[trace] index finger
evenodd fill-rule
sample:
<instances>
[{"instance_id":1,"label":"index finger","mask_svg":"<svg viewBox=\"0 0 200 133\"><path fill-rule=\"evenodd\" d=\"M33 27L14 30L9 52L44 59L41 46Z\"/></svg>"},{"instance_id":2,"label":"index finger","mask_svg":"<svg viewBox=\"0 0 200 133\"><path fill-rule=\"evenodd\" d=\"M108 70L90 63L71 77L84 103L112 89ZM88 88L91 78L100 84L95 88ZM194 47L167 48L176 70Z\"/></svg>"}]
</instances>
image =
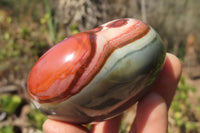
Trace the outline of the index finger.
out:
<instances>
[{"instance_id":1,"label":"index finger","mask_svg":"<svg viewBox=\"0 0 200 133\"><path fill-rule=\"evenodd\" d=\"M175 93L176 88L182 72L181 64L178 58L175 56L169 53L168 53L165 59L165 62L163 68L160 73L159 77L156 80L152 87L152 91L156 92L157 93L162 96L165 100L167 104L168 108L169 108L170 105L172 100Z\"/></svg>"}]
</instances>

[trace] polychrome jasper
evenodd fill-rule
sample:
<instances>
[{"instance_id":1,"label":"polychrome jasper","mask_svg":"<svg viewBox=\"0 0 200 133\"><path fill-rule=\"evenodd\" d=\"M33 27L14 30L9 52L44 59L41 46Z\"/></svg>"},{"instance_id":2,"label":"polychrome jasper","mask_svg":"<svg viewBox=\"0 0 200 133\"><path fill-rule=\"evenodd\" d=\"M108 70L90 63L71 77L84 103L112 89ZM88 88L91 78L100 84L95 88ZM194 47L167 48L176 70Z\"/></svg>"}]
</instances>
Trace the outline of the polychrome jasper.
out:
<instances>
[{"instance_id":1,"label":"polychrome jasper","mask_svg":"<svg viewBox=\"0 0 200 133\"><path fill-rule=\"evenodd\" d=\"M33 103L36 107L38 109L49 117L49 118L74 123L89 123L95 121L102 121L114 117L126 109L140 99L149 89L161 69L165 55L165 49L159 36L150 26L138 20L125 18L112 21L102 25L94 29L76 34L67 38L53 47L42 56L33 67L28 78L28 91Z\"/></svg>"}]
</instances>

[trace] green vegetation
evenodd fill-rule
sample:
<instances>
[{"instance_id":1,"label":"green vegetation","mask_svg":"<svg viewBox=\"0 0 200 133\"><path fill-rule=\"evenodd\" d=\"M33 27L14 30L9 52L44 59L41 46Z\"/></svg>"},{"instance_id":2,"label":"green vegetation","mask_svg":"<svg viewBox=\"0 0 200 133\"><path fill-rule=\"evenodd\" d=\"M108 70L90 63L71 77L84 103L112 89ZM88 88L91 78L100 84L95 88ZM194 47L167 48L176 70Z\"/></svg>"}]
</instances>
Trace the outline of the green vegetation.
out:
<instances>
[{"instance_id":1,"label":"green vegetation","mask_svg":"<svg viewBox=\"0 0 200 133\"><path fill-rule=\"evenodd\" d=\"M12 95L4 94L5 95L0 95L0 112L5 112L10 114L14 113L17 108L21 103L21 99L20 97L16 95Z\"/></svg>"},{"instance_id":2,"label":"green vegetation","mask_svg":"<svg viewBox=\"0 0 200 133\"><path fill-rule=\"evenodd\" d=\"M196 117L191 107L191 103L192 104L188 99L189 95L189 93L194 93L196 92L196 88L187 84L184 79L185 78L181 77L176 93L176 94L173 101L170 110L171 108L172 117L173 117L175 121L175 125L181 129L182 130L186 130L182 132L197 132L197 122L195 117Z\"/></svg>"},{"instance_id":3,"label":"green vegetation","mask_svg":"<svg viewBox=\"0 0 200 133\"><path fill-rule=\"evenodd\" d=\"M47 118L47 117L42 114L37 110L35 110L37 109L33 110L27 114L28 117L31 124L37 128L41 130L42 128L42 126L44 122Z\"/></svg>"},{"instance_id":4,"label":"green vegetation","mask_svg":"<svg viewBox=\"0 0 200 133\"><path fill-rule=\"evenodd\" d=\"M13 128L12 126L2 126L4 127L0 128L0 133L14 133Z\"/></svg>"},{"instance_id":5,"label":"green vegetation","mask_svg":"<svg viewBox=\"0 0 200 133\"><path fill-rule=\"evenodd\" d=\"M71 24L70 26L70 30L72 35L78 33L79 32L77 24Z\"/></svg>"}]
</instances>

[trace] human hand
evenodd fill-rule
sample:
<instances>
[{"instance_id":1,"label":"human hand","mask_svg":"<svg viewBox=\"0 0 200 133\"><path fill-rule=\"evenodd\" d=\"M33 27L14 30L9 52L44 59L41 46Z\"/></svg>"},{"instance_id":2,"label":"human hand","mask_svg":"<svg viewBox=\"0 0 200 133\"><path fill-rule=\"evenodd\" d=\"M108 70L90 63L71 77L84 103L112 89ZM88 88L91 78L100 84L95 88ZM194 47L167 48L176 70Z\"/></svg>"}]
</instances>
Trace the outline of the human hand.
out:
<instances>
[{"instance_id":1,"label":"human hand","mask_svg":"<svg viewBox=\"0 0 200 133\"><path fill-rule=\"evenodd\" d=\"M166 56L165 63L161 72L159 76L153 85L151 91L140 101L139 102L137 108L137 114L135 119L131 127L130 133L167 133L168 123L168 110L173 98L181 73L181 65L179 61L175 56L171 54L167 54ZM88 131L84 126L76 125L71 124L48 119L43 125L43 129L45 133L86 133L90 132L95 133L117 133L119 129L121 121L122 116L119 116L112 119L97 124L92 127L92 131Z\"/></svg>"}]
</instances>

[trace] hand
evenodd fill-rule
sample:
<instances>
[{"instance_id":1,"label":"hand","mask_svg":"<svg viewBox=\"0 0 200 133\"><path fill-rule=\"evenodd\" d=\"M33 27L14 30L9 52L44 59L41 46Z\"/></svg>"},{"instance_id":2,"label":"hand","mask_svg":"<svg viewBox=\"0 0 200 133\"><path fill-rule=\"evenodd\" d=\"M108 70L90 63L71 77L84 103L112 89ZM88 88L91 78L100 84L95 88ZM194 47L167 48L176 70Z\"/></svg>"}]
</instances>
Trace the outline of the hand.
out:
<instances>
[{"instance_id":1,"label":"hand","mask_svg":"<svg viewBox=\"0 0 200 133\"><path fill-rule=\"evenodd\" d=\"M171 54L167 54L163 68L158 78L153 85L152 88L151 92L149 93L138 103L137 112L136 118L131 127L130 133L167 133L168 123L168 110L173 98L181 73L181 65L179 61L175 56ZM43 129L45 133L86 133L90 132L84 127L67 123L52 120L48 119L43 125ZM100 123L93 126L91 132L96 133L117 133L119 129L121 121L121 116L112 119L104 122L100 122Z\"/></svg>"}]
</instances>

